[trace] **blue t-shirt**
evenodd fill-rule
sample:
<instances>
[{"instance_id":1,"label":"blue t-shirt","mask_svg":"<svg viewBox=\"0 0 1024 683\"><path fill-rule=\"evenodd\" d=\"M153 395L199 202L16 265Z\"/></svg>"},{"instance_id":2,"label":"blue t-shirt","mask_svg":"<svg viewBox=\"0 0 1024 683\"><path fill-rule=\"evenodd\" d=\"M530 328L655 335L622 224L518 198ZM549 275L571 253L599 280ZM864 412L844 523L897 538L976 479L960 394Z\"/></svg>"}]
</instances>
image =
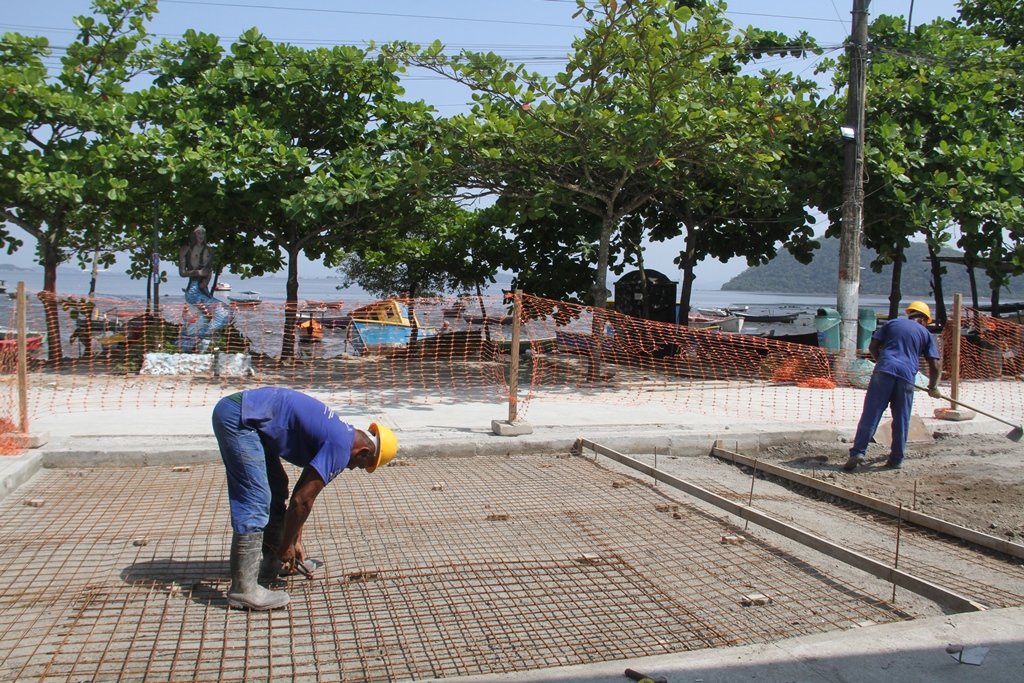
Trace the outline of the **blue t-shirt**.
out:
<instances>
[{"instance_id":1,"label":"blue t-shirt","mask_svg":"<svg viewBox=\"0 0 1024 683\"><path fill-rule=\"evenodd\" d=\"M324 482L328 483L348 466L355 437L353 427L340 419L332 409L317 399L291 389L275 387L263 387L242 392L241 420L244 425L257 431L267 455L276 456L299 467L312 466L320 475Z\"/></svg>"},{"instance_id":2,"label":"blue t-shirt","mask_svg":"<svg viewBox=\"0 0 1024 683\"><path fill-rule=\"evenodd\" d=\"M913 383L918 372L921 357L939 359L936 342L926 327L915 321L908 318L897 318L889 321L873 333L872 338L882 343L875 369Z\"/></svg>"}]
</instances>

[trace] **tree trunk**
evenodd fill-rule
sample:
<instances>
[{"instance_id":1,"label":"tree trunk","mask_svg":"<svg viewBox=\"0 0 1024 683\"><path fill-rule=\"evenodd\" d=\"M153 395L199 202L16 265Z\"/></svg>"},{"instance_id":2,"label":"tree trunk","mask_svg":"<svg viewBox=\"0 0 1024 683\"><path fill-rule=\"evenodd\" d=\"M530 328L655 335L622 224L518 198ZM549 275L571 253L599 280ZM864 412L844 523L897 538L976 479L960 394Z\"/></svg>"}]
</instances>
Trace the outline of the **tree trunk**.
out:
<instances>
[{"instance_id":1,"label":"tree trunk","mask_svg":"<svg viewBox=\"0 0 1024 683\"><path fill-rule=\"evenodd\" d=\"M410 282L409 287L408 299L407 303L408 317L410 324L410 343L415 343L418 339L418 326L415 313L415 303L419 288L418 282Z\"/></svg>"},{"instance_id":2,"label":"tree trunk","mask_svg":"<svg viewBox=\"0 0 1024 683\"><path fill-rule=\"evenodd\" d=\"M99 245L94 250L92 262L90 283L88 295L90 300L94 299L95 295L98 273L98 258L100 251Z\"/></svg>"},{"instance_id":3,"label":"tree trunk","mask_svg":"<svg viewBox=\"0 0 1024 683\"><path fill-rule=\"evenodd\" d=\"M902 296L901 283L903 262L905 261L904 250L901 246L897 251L896 256L893 261L891 278L888 315L889 319L894 319L898 317L900 312L900 305Z\"/></svg>"},{"instance_id":4,"label":"tree trunk","mask_svg":"<svg viewBox=\"0 0 1024 683\"><path fill-rule=\"evenodd\" d=\"M607 276L610 247L610 239L618 220L614 215L606 214L602 219L601 233L599 242L598 257L594 284L591 290L591 304L593 308L592 331L592 352L589 357L588 380L595 381L601 379L602 360L608 291L607 284Z\"/></svg>"},{"instance_id":5,"label":"tree trunk","mask_svg":"<svg viewBox=\"0 0 1024 683\"><path fill-rule=\"evenodd\" d=\"M487 313L480 283L476 285L477 296L480 306L481 317L486 323L487 317ZM489 325L484 324L484 341L491 342Z\"/></svg>"},{"instance_id":6,"label":"tree trunk","mask_svg":"<svg viewBox=\"0 0 1024 683\"><path fill-rule=\"evenodd\" d=\"M678 323L684 326L689 327L689 315L691 308L692 287L695 280L694 267L695 269L694 256L696 248L694 235L694 231L688 228L684 251L681 255L680 268L683 275L682 287L680 295L679 316Z\"/></svg>"},{"instance_id":7,"label":"tree trunk","mask_svg":"<svg viewBox=\"0 0 1024 683\"><path fill-rule=\"evenodd\" d=\"M43 291L39 293L44 309L46 325L48 356L49 363L55 368L60 367L62 360L62 346L56 292L57 268L60 262L60 254L54 233L59 231L51 231L47 238L38 241L43 251L44 279Z\"/></svg>"},{"instance_id":8,"label":"tree trunk","mask_svg":"<svg viewBox=\"0 0 1024 683\"><path fill-rule=\"evenodd\" d=\"M947 317L942 288L942 265L938 258L938 251L929 239L927 246L931 265L932 283L935 302L935 307L933 321L944 327Z\"/></svg>"},{"instance_id":9,"label":"tree trunk","mask_svg":"<svg viewBox=\"0 0 1024 683\"><path fill-rule=\"evenodd\" d=\"M642 256L638 251L638 266L640 275L641 299L642 304L641 313L641 317L646 320L650 320L649 284Z\"/></svg>"},{"instance_id":10,"label":"tree trunk","mask_svg":"<svg viewBox=\"0 0 1024 683\"><path fill-rule=\"evenodd\" d=\"M298 264L299 252L295 250L288 250L288 274L286 285L285 317L281 353L281 360L293 359L295 355L296 333L296 323L298 304Z\"/></svg>"}]
</instances>

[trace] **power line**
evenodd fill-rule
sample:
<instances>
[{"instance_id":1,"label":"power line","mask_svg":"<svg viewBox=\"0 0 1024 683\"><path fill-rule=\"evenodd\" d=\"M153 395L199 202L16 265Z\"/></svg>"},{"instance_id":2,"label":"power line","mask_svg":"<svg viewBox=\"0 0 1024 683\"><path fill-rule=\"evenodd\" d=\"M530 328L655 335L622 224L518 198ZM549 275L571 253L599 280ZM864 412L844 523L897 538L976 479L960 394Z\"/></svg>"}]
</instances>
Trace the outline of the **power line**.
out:
<instances>
[{"instance_id":1,"label":"power line","mask_svg":"<svg viewBox=\"0 0 1024 683\"><path fill-rule=\"evenodd\" d=\"M509 20L502 20L449 16L375 12L302 7L293 7L270 5L223 3L210 0L161 0L166 4L181 4L226 7L249 9L265 9L283 11L369 16L447 21L455 21L479 23L488 23L561 28L580 28L576 25L569 25Z\"/></svg>"}]
</instances>

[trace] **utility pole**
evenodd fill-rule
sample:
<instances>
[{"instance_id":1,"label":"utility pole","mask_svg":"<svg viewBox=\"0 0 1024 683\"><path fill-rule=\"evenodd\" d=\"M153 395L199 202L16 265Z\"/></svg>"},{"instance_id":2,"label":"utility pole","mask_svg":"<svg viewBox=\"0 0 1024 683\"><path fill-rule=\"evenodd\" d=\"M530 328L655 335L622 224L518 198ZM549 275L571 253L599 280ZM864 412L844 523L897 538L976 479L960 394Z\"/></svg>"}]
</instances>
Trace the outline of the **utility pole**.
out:
<instances>
[{"instance_id":1,"label":"utility pole","mask_svg":"<svg viewBox=\"0 0 1024 683\"><path fill-rule=\"evenodd\" d=\"M853 0L851 36L847 46L850 67L849 76L847 118L841 132L845 141L843 184L843 201L838 275L837 306L841 318L840 339L840 357L848 361L856 357L860 271L860 246L862 230L864 198L863 182L866 66L867 56L867 11L870 0Z\"/></svg>"}]
</instances>

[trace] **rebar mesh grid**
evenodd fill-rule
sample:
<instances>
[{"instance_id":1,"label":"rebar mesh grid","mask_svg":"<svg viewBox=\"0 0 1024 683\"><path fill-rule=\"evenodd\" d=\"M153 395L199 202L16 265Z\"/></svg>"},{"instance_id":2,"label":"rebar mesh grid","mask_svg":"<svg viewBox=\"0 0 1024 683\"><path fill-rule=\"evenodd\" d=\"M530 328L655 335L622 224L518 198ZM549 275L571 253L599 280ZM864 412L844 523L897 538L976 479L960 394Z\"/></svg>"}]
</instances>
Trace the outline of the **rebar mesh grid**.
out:
<instances>
[{"instance_id":1,"label":"rebar mesh grid","mask_svg":"<svg viewBox=\"0 0 1024 683\"><path fill-rule=\"evenodd\" d=\"M829 497L824 500L795 493L760 493L761 484L753 492L752 505L791 523L796 522L774 503L784 503L799 499L799 504L804 511L812 511L819 520L829 517L839 520L849 532L843 539L834 539L853 551L884 562L892 562L896 556L897 527L900 527L899 568L925 580L942 586L992 608L1024 606L1024 562L906 522L902 523L888 515L866 509L853 503ZM693 479L693 483L722 497L745 503L751 499L750 491L741 491L710 479ZM958 573L945 569L951 562L962 568Z\"/></svg>"},{"instance_id":2,"label":"rebar mesh grid","mask_svg":"<svg viewBox=\"0 0 1024 683\"><path fill-rule=\"evenodd\" d=\"M727 520L670 500L638 481L577 458L550 456L403 459L371 476L348 471L320 495L303 536L308 555L326 561L316 580L288 579L289 608L262 614L226 609L230 533L222 467L211 464L176 472L170 467L45 471L0 503L5 522L0 538L0 678L10 680L396 680L505 672L758 642L908 617L883 600L845 588L822 571L764 544L723 545L722 536L738 532Z\"/></svg>"}]
</instances>

